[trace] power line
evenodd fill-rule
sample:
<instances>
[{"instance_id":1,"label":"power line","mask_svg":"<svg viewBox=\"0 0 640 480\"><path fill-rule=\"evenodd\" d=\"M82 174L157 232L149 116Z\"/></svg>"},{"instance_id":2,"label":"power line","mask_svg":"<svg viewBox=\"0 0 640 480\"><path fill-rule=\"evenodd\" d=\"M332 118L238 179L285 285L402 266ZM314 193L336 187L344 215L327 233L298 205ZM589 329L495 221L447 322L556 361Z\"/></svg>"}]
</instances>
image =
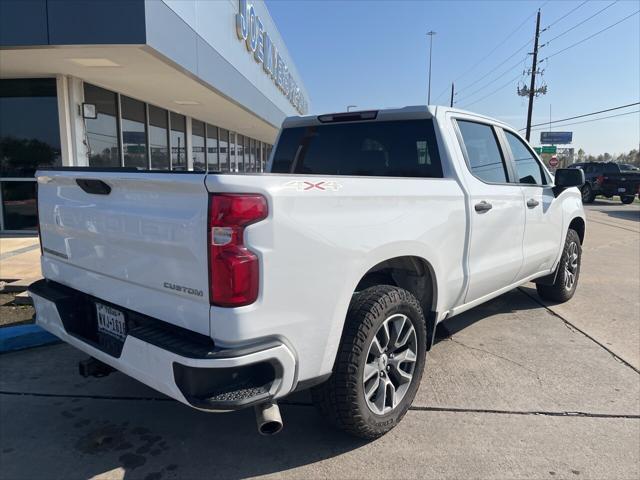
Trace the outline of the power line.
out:
<instances>
[{"instance_id":1,"label":"power line","mask_svg":"<svg viewBox=\"0 0 640 480\"><path fill-rule=\"evenodd\" d=\"M521 59L516 63L511 66L504 71L495 78L482 86L475 90L471 93L463 97L465 101L470 97L472 97L492 84L502 79L504 75L512 70L517 67L522 65L525 60L526 62L526 57L523 59Z\"/></svg>"},{"instance_id":2,"label":"power line","mask_svg":"<svg viewBox=\"0 0 640 480\"><path fill-rule=\"evenodd\" d=\"M489 57L510 38L522 28L531 17L535 16L536 12L534 12L530 15L509 34L495 47L487 54L475 63L473 66L457 77L456 77L454 81L457 81L468 73L472 71L481 63Z\"/></svg>"},{"instance_id":3,"label":"power line","mask_svg":"<svg viewBox=\"0 0 640 480\"><path fill-rule=\"evenodd\" d=\"M585 38L558 51L551 54L544 58L544 60L551 58L584 42L610 29L633 16L639 14L640 10L638 10L633 13L625 17L597 32Z\"/></svg>"},{"instance_id":4,"label":"power line","mask_svg":"<svg viewBox=\"0 0 640 480\"><path fill-rule=\"evenodd\" d=\"M500 47L526 24L536 13L535 11L526 18L494 48L487 54L475 63L468 69L454 79L454 83L462 78L472 71L485 60L488 58ZM488 76L494 71L512 58L533 41L529 40L528 42L507 58L502 62L494 67L483 76L470 84L462 88L464 90L474 85ZM440 92L436 98L439 99L448 91L449 87L448 86ZM540 9L547 4L551 0L546 0L537 8Z\"/></svg>"},{"instance_id":5,"label":"power line","mask_svg":"<svg viewBox=\"0 0 640 480\"><path fill-rule=\"evenodd\" d=\"M471 103L467 104L464 108L468 108L468 107L485 99L510 85L519 78L520 78L521 74L518 74L517 76L511 79L506 83L494 90L490 93Z\"/></svg>"},{"instance_id":6,"label":"power line","mask_svg":"<svg viewBox=\"0 0 640 480\"><path fill-rule=\"evenodd\" d=\"M577 24L561 33L554 37L548 40L542 47L547 45L558 38L559 38L585 23L606 10L618 2L616 0L611 3Z\"/></svg>"},{"instance_id":7,"label":"power line","mask_svg":"<svg viewBox=\"0 0 640 480\"><path fill-rule=\"evenodd\" d=\"M532 127L544 126L557 123L585 117L608 112L621 109L626 108L633 106L640 105L640 102L637 102L601 110L579 115L565 118L548 122L544 122L532 125ZM520 131L525 129L526 128L521 128Z\"/></svg>"},{"instance_id":8,"label":"power line","mask_svg":"<svg viewBox=\"0 0 640 480\"><path fill-rule=\"evenodd\" d=\"M490 75L495 72L495 70L504 64L515 56L525 48L533 42L533 40L529 40L519 48L513 53L499 64L495 66L484 75L475 81L460 89L459 92L468 89L472 86L476 84Z\"/></svg>"},{"instance_id":9,"label":"power line","mask_svg":"<svg viewBox=\"0 0 640 480\"><path fill-rule=\"evenodd\" d=\"M568 16L575 11L583 6L587 3L588 3L588 0L586 0L582 2L582 3L575 7L564 15L556 20L545 27L542 31L545 31L551 28L551 27L559 22Z\"/></svg>"},{"instance_id":10,"label":"power line","mask_svg":"<svg viewBox=\"0 0 640 480\"><path fill-rule=\"evenodd\" d=\"M581 124L593 122L601 120L613 118L638 113L640 113L640 110L636 110L634 111L617 114L602 117L578 122L574 122L560 125L556 125L559 127L563 127ZM537 131L544 130L544 127L538 127L531 130Z\"/></svg>"}]
</instances>

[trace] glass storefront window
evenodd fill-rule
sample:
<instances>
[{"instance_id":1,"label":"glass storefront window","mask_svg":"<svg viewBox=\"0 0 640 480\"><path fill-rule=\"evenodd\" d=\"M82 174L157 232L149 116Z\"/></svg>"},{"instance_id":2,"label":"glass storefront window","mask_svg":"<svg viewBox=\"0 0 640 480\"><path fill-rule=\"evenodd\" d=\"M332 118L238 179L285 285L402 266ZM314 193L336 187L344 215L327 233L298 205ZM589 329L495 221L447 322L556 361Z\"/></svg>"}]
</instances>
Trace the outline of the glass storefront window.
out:
<instances>
[{"instance_id":1,"label":"glass storefront window","mask_svg":"<svg viewBox=\"0 0 640 480\"><path fill-rule=\"evenodd\" d=\"M206 155L208 167L209 171L219 171L218 146L218 128L214 126L207 124L206 129L207 140L206 143L207 155Z\"/></svg>"},{"instance_id":2,"label":"glass storefront window","mask_svg":"<svg viewBox=\"0 0 640 480\"><path fill-rule=\"evenodd\" d=\"M32 177L39 167L61 166L59 123L55 79L45 78L41 79L0 79L0 177Z\"/></svg>"},{"instance_id":3,"label":"glass storefront window","mask_svg":"<svg viewBox=\"0 0 640 480\"><path fill-rule=\"evenodd\" d=\"M148 168L147 157L147 140L145 103L125 96L121 96L122 136L124 159L124 167Z\"/></svg>"},{"instance_id":4,"label":"glass storefront window","mask_svg":"<svg viewBox=\"0 0 640 480\"><path fill-rule=\"evenodd\" d=\"M202 121L192 120L192 150L193 170L198 171L202 171L206 170L205 147L205 125Z\"/></svg>"},{"instance_id":5,"label":"glass storefront window","mask_svg":"<svg viewBox=\"0 0 640 480\"><path fill-rule=\"evenodd\" d=\"M168 141L168 111L151 105L148 106L149 120L149 138L150 146L151 168L154 169L169 170L170 167Z\"/></svg>"},{"instance_id":6,"label":"glass storefront window","mask_svg":"<svg viewBox=\"0 0 640 480\"><path fill-rule=\"evenodd\" d=\"M243 172L245 171L244 160L244 136L239 134L237 134L237 154L238 170L239 172Z\"/></svg>"},{"instance_id":7,"label":"glass storefront window","mask_svg":"<svg viewBox=\"0 0 640 480\"><path fill-rule=\"evenodd\" d=\"M229 130L229 157L230 171L233 172L237 171L236 168L236 133Z\"/></svg>"},{"instance_id":8,"label":"glass storefront window","mask_svg":"<svg viewBox=\"0 0 640 480\"><path fill-rule=\"evenodd\" d=\"M184 116L171 111L170 116L171 134L170 138L171 146L171 168L174 170L187 170L186 153L186 120Z\"/></svg>"},{"instance_id":9,"label":"glass storefront window","mask_svg":"<svg viewBox=\"0 0 640 480\"><path fill-rule=\"evenodd\" d=\"M244 139L244 171L246 172L250 172L251 170L250 157L250 138L245 136Z\"/></svg>"},{"instance_id":10,"label":"glass storefront window","mask_svg":"<svg viewBox=\"0 0 640 480\"><path fill-rule=\"evenodd\" d=\"M34 181L4 181L0 183L0 187L2 194L3 218L4 230L36 230L37 226L36 193L36 187L37 183Z\"/></svg>"},{"instance_id":11,"label":"glass storefront window","mask_svg":"<svg viewBox=\"0 0 640 480\"><path fill-rule=\"evenodd\" d=\"M251 161L250 159L251 167L251 172L255 172L258 171L257 159L256 150L256 140L252 139L251 140Z\"/></svg>"},{"instance_id":12,"label":"glass storefront window","mask_svg":"<svg viewBox=\"0 0 640 480\"><path fill-rule=\"evenodd\" d=\"M220 171L225 172L229 172L228 151L228 130L224 129L219 129L219 149L220 167Z\"/></svg>"},{"instance_id":13,"label":"glass storefront window","mask_svg":"<svg viewBox=\"0 0 640 480\"><path fill-rule=\"evenodd\" d=\"M117 97L115 93L93 85L84 83L84 102L96 105L97 119L85 119L88 148L89 166L94 167L121 167L118 134L118 118Z\"/></svg>"}]
</instances>

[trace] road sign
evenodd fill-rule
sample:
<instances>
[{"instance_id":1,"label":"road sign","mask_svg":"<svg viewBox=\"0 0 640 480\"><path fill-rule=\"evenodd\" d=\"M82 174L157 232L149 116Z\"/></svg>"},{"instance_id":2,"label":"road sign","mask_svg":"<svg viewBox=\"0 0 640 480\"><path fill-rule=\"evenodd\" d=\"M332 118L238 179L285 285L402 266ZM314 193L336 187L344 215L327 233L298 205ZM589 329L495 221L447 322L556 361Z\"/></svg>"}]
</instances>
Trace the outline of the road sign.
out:
<instances>
[{"instance_id":1,"label":"road sign","mask_svg":"<svg viewBox=\"0 0 640 480\"><path fill-rule=\"evenodd\" d=\"M559 163L558 157L554 156L549 160L549 166L553 168L557 167Z\"/></svg>"},{"instance_id":2,"label":"road sign","mask_svg":"<svg viewBox=\"0 0 640 480\"><path fill-rule=\"evenodd\" d=\"M561 144L559 145L570 144L572 141L572 132L565 132L556 131L552 132L540 132L540 143L543 144Z\"/></svg>"},{"instance_id":3,"label":"road sign","mask_svg":"<svg viewBox=\"0 0 640 480\"><path fill-rule=\"evenodd\" d=\"M556 154L557 152L557 147L555 146L544 146L540 147L534 147L534 150L539 154Z\"/></svg>"}]
</instances>

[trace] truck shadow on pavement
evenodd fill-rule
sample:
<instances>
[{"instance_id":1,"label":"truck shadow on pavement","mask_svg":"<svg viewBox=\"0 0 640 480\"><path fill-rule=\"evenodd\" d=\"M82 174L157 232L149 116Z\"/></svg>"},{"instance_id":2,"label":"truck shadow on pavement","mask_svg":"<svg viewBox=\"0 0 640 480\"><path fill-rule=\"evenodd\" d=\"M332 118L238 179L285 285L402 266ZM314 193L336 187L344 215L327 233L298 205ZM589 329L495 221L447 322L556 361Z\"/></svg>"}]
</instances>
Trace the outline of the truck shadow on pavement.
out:
<instances>
[{"instance_id":1,"label":"truck shadow on pavement","mask_svg":"<svg viewBox=\"0 0 640 480\"><path fill-rule=\"evenodd\" d=\"M112 396L88 394L70 370L59 380L67 385L66 394L46 393L41 385L38 394L16 395L0 395L1 446L0 455L4 478L85 478L94 477L157 480L177 478L242 478L270 474L282 474L294 468L308 466L364 448L387 449L396 441L407 442L412 440L402 437L402 427L373 442L360 440L331 428L312 406L308 392L297 393L281 403L284 426L282 433L272 437L263 437L257 434L253 409L221 414L208 414L194 410L159 394L149 391L153 396L131 397L132 382L122 374L114 372ZM437 339L446 338L483 319L498 314L508 314L516 310L541 308L521 292L516 290L450 320L438 329ZM318 476L326 476L321 464L311 467ZM32 452L40 452L36 461ZM41 349L41 354L47 355L47 350Z\"/></svg>"}]
</instances>

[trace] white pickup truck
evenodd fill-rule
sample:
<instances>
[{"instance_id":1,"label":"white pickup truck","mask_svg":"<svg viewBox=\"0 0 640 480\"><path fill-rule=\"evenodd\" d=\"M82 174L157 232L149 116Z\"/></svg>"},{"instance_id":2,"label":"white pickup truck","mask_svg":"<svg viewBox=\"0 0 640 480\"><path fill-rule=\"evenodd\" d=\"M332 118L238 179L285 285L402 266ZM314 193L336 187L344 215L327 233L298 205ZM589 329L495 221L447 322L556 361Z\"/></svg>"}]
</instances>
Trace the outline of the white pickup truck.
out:
<instances>
[{"instance_id":1,"label":"white pickup truck","mask_svg":"<svg viewBox=\"0 0 640 480\"><path fill-rule=\"evenodd\" d=\"M37 172L43 279L30 287L39 325L96 359L187 405L206 411L226 411L255 405L260 433L276 433L282 426L277 401L295 391L311 388L313 401L333 424L358 436L375 439L395 426L410 407L418 388L437 324L531 280L542 297L561 302L573 297L579 275L585 220L579 188L585 180L581 169L558 169L553 178L527 143L509 125L455 108L422 107L286 118L265 174L233 174L60 168Z\"/></svg>"}]
</instances>

